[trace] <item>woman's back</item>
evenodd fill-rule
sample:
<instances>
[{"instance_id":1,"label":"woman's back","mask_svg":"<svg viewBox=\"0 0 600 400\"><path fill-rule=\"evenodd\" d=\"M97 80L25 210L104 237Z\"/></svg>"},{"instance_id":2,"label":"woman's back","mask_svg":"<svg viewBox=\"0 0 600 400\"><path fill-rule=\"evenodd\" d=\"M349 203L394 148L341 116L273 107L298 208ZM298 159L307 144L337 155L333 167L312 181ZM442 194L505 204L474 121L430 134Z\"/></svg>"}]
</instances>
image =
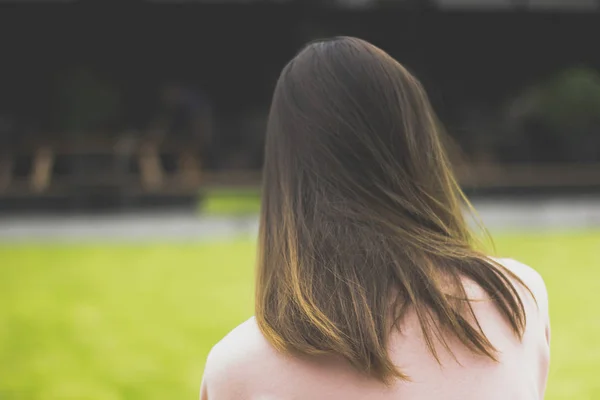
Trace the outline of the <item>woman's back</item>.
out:
<instances>
[{"instance_id":1,"label":"woman's back","mask_svg":"<svg viewBox=\"0 0 600 400\"><path fill-rule=\"evenodd\" d=\"M408 313L403 320L402 329L391 336L389 351L391 358L410 377L410 381L399 381L389 386L360 374L344 360L330 356L308 357L287 355L276 351L263 336L253 318L240 325L213 348L207 362L201 396L201 400L303 400L307 399L382 400L543 400L549 364L549 326L546 290L542 279L534 270L513 260L504 259L500 261L523 280L537 297L537 304L526 290L521 291L527 314L527 328L521 341L513 335L509 326L481 289L471 283L466 283L468 293L477 300L473 302L475 313L485 333L500 353L499 362L473 354L457 342L451 346L457 361L448 353L440 353L441 365L434 359L423 340L419 324L414 314Z\"/></svg>"},{"instance_id":2,"label":"woman's back","mask_svg":"<svg viewBox=\"0 0 600 400\"><path fill-rule=\"evenodd\" d=\"M542 279L530 269L510 260L503 264L483 253L462 214L471 207L456 181L442 144L441 130L421 83L400 64L380 49L360 39L341 37L309 44L285 66L276 85L267 127L258 251L255 310L256 318L241 326L216 347L208 361L204 391L210 400L235 399L492 399L541 400L547 371L547 298Z\"/></svg>"}]
</instances>

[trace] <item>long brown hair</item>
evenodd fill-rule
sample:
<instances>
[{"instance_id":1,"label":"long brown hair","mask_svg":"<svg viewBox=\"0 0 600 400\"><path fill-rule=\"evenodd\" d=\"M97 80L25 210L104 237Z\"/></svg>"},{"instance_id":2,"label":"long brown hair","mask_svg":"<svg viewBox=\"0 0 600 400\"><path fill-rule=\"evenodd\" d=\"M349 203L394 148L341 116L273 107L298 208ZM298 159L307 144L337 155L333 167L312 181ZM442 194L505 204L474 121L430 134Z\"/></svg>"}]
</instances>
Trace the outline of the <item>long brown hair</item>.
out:
<instances>
[{"instance_id":1,"label":"long brown hair","mask_svg":"<svg viewBox=\"0 0 600 400\"><path fill-rule=\"evenodd\" d=\"M440 361L435 344L438 340L449 351L448 337L454 336L472 352L496 359L496 350L479 326L462 283L464 278L472 279L489 294L518 337L522 337L525 326L524 306L511 280L516 278L477 249L460 209L468 203L454 178L440 140L438 123L422 86L405 68L382 50L360 39L340 37L311 43L305 47L283 69L274 92L267 130L256 293L256 317L260 329L273 346L281 350L304 355L331 354L341 356L363 373L385 382L395 377L409 379L392 363L386 347L392 328L400 326L405 310L414 309L426 342L433 356Z\"/></svg>"}]
</instances>

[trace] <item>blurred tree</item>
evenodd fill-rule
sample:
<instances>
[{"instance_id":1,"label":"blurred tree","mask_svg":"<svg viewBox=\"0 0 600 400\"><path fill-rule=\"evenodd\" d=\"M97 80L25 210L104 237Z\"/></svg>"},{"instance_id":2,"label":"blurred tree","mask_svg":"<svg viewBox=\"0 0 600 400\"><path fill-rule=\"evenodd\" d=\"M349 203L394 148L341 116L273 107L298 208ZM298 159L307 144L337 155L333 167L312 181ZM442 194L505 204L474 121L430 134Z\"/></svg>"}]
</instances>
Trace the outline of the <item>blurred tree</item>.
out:
<instances>
[{"instance_id":1,"label":"blurred tree","mask_svg":"<svg viewBox=\"0 0 600 400\"><path fill-rule=\"evenodd\" d=\"M508 137L512 137L514 144L527 148L534 161L596 162L600 162L600 74L591 68L572 68L560 72L541 84L529 88L511 102L507 116ZM522 139L514 141L515 135Z\"/></svg>"}]
</instances>

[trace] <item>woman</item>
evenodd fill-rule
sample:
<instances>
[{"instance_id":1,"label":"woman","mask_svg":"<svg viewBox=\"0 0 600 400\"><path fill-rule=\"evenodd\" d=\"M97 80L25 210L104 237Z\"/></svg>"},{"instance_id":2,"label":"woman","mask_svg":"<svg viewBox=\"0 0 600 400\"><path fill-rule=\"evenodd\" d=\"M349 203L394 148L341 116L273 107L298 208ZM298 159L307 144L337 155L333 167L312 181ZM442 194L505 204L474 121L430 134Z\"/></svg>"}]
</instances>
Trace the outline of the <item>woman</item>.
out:
<instances>
[{"instance_id":1,"label":"woman","mask_svg":"<svg viewBox=\"0 0 600 400\"><path fill-rule=\"evenodd\" d=\"M408 71L383 51L360 39L341 37L309 44L283 69L273 96L267 135L256 294L256 316L238 327L213 348L208 358L201 393L201 399L371 399L540 400L544 395L549 359L549 329L546 288L539 274L517 261L491 259L475 248L460 207L468 204L452 174L442 146L437 122L422 86Z\"/></svg>"}]
</instances>

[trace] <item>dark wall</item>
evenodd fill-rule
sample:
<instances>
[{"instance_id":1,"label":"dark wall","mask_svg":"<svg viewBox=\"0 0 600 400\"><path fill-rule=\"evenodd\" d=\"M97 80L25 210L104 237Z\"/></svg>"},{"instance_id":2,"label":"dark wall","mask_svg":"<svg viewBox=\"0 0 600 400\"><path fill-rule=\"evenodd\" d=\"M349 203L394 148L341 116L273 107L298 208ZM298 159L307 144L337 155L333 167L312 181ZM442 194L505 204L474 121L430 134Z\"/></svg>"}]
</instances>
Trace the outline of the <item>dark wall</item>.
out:
<instances>
[{"instance_id":1,"label":"dark wall","mask_svg":"<svg viewBox=\"0 0 600 400\"><path fill-rule=\"evenodd\" d=\"M0 108L49 128L57 124L55 113L56 93L61 78L77 67L89 67L120 89L124 102L123 123L127 125L141 124L153 106L158 85L169 80L189 82L205 89L211 98L218 113L225 118L243 110L266 108L279 71L305 41L318 37L339 34L360 36L382 47L406 65L424 81L438 110L449 125L457 124L460 107L473 103L494 105L532 83L568 66L582 65L600 69L600 54L597 43L600 38L600 14L472 13L441 13L434 10L398 10L391 8L358 12L279 5L165 5L123 2L121 6L103 6L87 4L0 5Z\"/></svg>"}]
</instances>

